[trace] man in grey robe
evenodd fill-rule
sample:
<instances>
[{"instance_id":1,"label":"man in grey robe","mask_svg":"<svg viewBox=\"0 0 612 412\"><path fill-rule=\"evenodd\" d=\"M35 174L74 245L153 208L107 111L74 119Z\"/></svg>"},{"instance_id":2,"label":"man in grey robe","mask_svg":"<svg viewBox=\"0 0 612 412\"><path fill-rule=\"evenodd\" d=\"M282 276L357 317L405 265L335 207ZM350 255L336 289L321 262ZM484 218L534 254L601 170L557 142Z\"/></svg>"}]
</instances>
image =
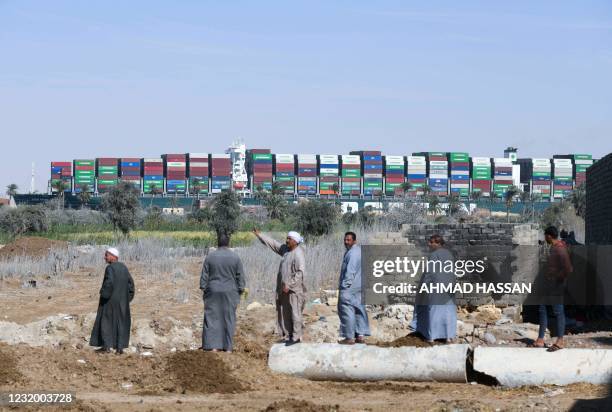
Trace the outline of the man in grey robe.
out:
<instances>
[{"instance_id":1,"label":"man in grey robe","mask_svg":"<svg viewBox=\"0 0 612 412\"><path fill-rule=\"evenodd\" d=\"M202 346L203 350L233 352L233 339L236 322L236 310L240 300L240 296L245 290L246 281L245 274L241 260L237 254L229 249L230 238L224 234L218 234L218 248L207 255L203 264L200 281L200 288L203 292L204 306L204 324L202 336Z\"/></svg>"},{"instance_id":2,"label":"man in grey robe","mask_svg":"<svg viewBox=\"0 0 612 412\"><path fill-rule=\"evenodd\" d=\"M415 308L416 322L416 331L422 335L427 341L442 340L449 342L456 337L457 319L454 295L446 293L434 293L426 296L421 295ZM456 282L454 270L450 270L451 264L454 269L454 258L450 251L444 247L444 239L439 235L432 235L427 243L432 252L427 262L427 270L423 275L421 284L447 284Z\"/></svg>"},{"instance_id":3,"label":"man in grey robe","mask_svg":"<svg viewBox=\"0 0 612 412\"><path fill-rule=\"evenodd\" d=\"M302 313L304 308L306 295L306 288L304 284L305 262L304 252L300 245L303 241L301 235L294 231L289 232L284 244L263 234L255 228L254 233L260 241L282 257L277 275L276 290L277 331L288 345L299 343L303 336L303 317Z\"/></svg>"},{"instance_id":4,"label":"man in grey robe","mask_svg":"<svg viewBox=\"0 0 612 412\"><path fill-rule=\"evenodd\" d=\"M362 302L361 255L361 250L360 246L356 244L356 234L353 232L347 232L344 237L344 246L347 249L343 258L339 283L338 313L340 320L340 336L345 338L338 343L351 345L357 343L365 343L365 337L370 335L369 323L365 305Z\"/></svg>"},{"instance_id":5,"label":"man in grey robe","mask_svg":"<svg viewBox=\"0 0 612 412\"><path fill-rule=\"evenodd\" d=\"M101 289L97 314L89 344L96 347L101 347L97 352L106 353L110 352L111 348L115 349L117 354L122 354L124 348L129 346L131 324L130 303L133 299L135 294L134 282L126 266L119 261L119 251L115 248L110 248L106 250L104 258L107 264Z\"/></svg>"}]
</instances>

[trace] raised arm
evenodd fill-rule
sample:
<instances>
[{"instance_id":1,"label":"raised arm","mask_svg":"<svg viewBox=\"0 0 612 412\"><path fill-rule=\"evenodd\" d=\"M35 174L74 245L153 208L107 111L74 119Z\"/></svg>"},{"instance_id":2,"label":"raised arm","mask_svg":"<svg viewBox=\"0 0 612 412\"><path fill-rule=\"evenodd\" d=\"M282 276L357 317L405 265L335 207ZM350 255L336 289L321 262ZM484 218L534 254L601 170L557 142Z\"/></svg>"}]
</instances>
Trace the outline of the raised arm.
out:
<instances>
[{"instance_id":1,"label":"raised arm","mask_svg":"<svg viewBox=\"0 0 612 412\"><path fill-rule=\"evenodd\" d=\"M284 252L283 248L284 244L260 232L260 231L256 229L252 231L258 239L265 245L269 247L276 253L282 256Z\"/></svg>"}]
</instances>

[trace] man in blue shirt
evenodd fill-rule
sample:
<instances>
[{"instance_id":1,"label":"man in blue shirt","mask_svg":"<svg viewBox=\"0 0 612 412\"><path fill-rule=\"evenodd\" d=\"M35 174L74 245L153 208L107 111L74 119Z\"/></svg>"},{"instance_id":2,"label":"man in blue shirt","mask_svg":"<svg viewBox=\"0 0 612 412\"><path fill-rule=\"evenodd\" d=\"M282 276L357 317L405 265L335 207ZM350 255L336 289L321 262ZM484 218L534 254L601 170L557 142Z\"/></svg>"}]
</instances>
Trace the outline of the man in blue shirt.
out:
<instances>
[{"instance_id":1,"label":"man in blue shirt","mask_svg":"<svg viewBox=\"0 0 612 412\"><path fill-rule=\"evenodd\" d=\"M338 343L351 345L357 343L365 343L365 337L370 335L369 323L365 305L362 302L361 255L361 251L360 246L356 245L356 234L353 232L347 232L344 237L344 245L347 250L344 255L341 270L339 286L338 312L340 320L340 335L343 339Z\"/></svg>"}]
</instances>

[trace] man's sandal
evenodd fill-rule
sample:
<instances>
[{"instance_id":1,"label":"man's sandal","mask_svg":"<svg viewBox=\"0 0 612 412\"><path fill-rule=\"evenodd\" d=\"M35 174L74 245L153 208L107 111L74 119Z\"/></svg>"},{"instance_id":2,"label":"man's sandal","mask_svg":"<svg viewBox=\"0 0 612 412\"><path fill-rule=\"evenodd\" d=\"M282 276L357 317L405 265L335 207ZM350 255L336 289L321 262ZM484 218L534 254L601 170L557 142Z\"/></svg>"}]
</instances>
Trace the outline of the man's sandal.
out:
<instances>
[{"instance_id":1,"label":"man's sandal","mask_svg":"<svg viewBox=\"0 0 612 412\"><path fill-rule=\"evenodd\" d=\"M561 346L556 345L558 344L552 344L547 350L547 352L555 352L562 349L564 348Z\"/></svg>"}]
</instances>

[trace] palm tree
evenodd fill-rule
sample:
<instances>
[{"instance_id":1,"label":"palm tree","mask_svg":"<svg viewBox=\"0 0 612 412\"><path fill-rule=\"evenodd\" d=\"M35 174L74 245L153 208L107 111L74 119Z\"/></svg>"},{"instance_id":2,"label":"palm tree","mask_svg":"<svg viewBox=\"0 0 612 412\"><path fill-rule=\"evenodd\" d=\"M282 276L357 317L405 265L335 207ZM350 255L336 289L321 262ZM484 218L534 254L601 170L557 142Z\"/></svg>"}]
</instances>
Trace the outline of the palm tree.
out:
<instances>
[{"instance_id":1,"label":"palm tree","mask_svg":"<svg viewBox=\"0 0 612 412\"><path fill-rule=\"evenodd\" d=\"M280 183L276 181L272 183L271 194L274 195L283 195L285 191L284 187L280 185Z\"/></svg>"},{"instance_id":2,"label":"palm tree","mask_svg":"<svg viewBox=\"0 0 612 412\"><path fill-rule=\"evenodd\" d=\"M332 192L333 191L335 196L338 196L339 194L339 185L338 183L334 183L331 188L332 188Z\"/></svg>"},{"instance_id":3,"label":"palm tree","mask_svg":"<svg viewBox=\"0 0 612 412\"><path fill-rule=\"evenodd\" d=\"M52 188L56 190L59 200L60 198L60 202L62 209L64 206L64 199L65 191L68 187L68 186L65 181L61 180L63 179L59 179L52 183Z\"/></svg>"},{"instance_id":4,"label":"palm tree","mask_svg":"<svg viewBox=\"0 0 612 412\"><path fill-rule=\"evenodd\" d=\"M436 216L441 212L440 201L437 195L429 195L427 198L428 207L428 211L432 213L433 213L434 217Z\"/></svg>"},{"instance_id":5,"label":"palm tree","mask_svg":"<svg viewBox=\"0 0 612 412\"><path fill-rule=\"evenodd\" d=\"M449 196L448 200L448 204L449 216L453 217L452 216L461 209L461 202L458 195L454 193Z\"/></svg>"},{"instance_id":6,"label":"palm tree","mask_svg":"<svg viewBox=\"0 0 612 412\"><path fill-rule=\"evenodd\" d=\"M520 189L512 184L507 190L504 194L504 198L506 206L506 215L508 224L510 221L510 216L509 218L510 211L511 206L512 208L514 198L521 193Z\"/></svg>"},{"instance_id":7,"label":"palm tree","mask_svg":"<svg viewBox=\"0 0 612 412\"><path fill-rule=\"evenodd\" d=\"M478 207L478 205L479 201L482 196L482 191L480 190L476 191L472 191L471 194L471 199L475 201Z\"/></svg>"},{"instance_id":8,"label":"palm tree","mask_svg":"<svg viewBox=\"0 0 612 412\"><path fill-rule=\"evenodd\" d=\"M79 192L78 197L82 207L87 204L88 204L91 199L91 196L90 189L88 184L82 184L80 194Z\"/></svg>"},{"instance_id":9,"label":"palm tree","mask_svg":"<svg viewBox=\"0 0 612 412\"><path fill-rule=\"evenodd\" d=\"M202 181L198 178L193 178L191 182L190 189L190 191L192 195L196 195L199 199L199 195L202 187L201 182Z\"/></svg>"},{"instance_id":10,"label":"palm tree","mask_svg":"<svg viewBox=\"0 0 612 412\"><path fill-rule=\"evenodd\" d=\"M410 182L406 181L399 186L403 193L404 197L407 197L408 193L412 188L412 184Z\"/></svg>"},{"instance_id":11,"label":"palm tree","mask_svg":"<svg viewBox=\"0 0 612 412\"><path fill-rule=\"evenodd\" d=\"M152 195L150 203L150 207L154 206L153 205L153 200L155 197L159 192L159 190L156 183L151 183L149 186L150 192Z\"/></svg>"},{"instance_id":12,"label":"palm tree","mask_svg":"<svg viewBox=\"0 0 612 412\"><path fill-rule=\"evenodd\" d=\"M9 198L9 202L11 201L18 192L18 185L13 183L11 184L9 184L6 188L6 193Z\"/></svg>"}]
</instances>

